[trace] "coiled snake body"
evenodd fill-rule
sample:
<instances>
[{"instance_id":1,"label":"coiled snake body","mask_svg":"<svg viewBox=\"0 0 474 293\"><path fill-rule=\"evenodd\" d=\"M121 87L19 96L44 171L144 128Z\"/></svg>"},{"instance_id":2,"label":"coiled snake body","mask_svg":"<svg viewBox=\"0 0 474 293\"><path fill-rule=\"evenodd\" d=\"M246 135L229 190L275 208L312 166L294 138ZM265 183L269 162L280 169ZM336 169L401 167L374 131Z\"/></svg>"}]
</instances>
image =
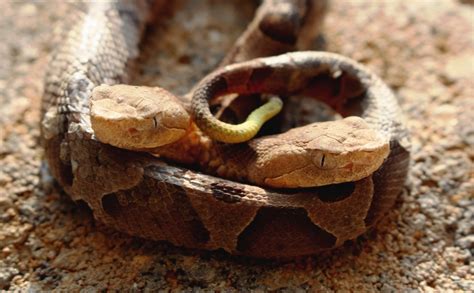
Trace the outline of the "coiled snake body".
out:
<instances>
[{"instance_id":1,"label":"coiled snake body","mask_svg":"<svg viewBox=\"0 0 474 293\"><path fill-rule=\"evenodd\" d=\"M267 189L200 173L189 169L170 165L147 153L124 150L97 141L91 128L89 112L89 98L93 88L101 84L127 83L128 63L138 55L137 47L147 18L149 9L146 2L124 1L96 6L80 16L78 21L54 53L47 72L43 105L42 135L44 140L46 159L53 175L69 195L75 200L85 201L93 211L95 218L123 232L155 240L166 240L176 245L204 249L223 249L232 253L269 258L305 255L339 246L348 239L353 239L371 227L393 204L396 197L400 192L407 173L409 153L406 131L400 121L398 106L392 93L380 79L355 62L334 54L304 52L257 60L226 67L212 74L197 87L194 95L208 95L221 94L233 86L232 79L241 88L242 79L234 78L245 76L256 84L285 85L281 88L265 88L268 92L291 94L295 92L312 95L326 91L319 97L345 116L354 115L362 116L372 128L390 142L390 152L379 169L369 175L356 181L311 188L283 189ZM241 61L256 57L241 51L250 51L261 56L278 54L292 49L297 42L296 38L280 38L293 35L263 24L270 1L265 1L253 23L223 62ZM282 78L287 70L294 71L296 67L303 69L299 85L290 90L283 80L265 84L266 79ZM282 46L266 51L244 50L248 44L255 47L254 37L259 34ZM307 3L311 1L286 1L292 5ZM259 92L258 87L248 87Z\"/></svg>"}]
</instances>

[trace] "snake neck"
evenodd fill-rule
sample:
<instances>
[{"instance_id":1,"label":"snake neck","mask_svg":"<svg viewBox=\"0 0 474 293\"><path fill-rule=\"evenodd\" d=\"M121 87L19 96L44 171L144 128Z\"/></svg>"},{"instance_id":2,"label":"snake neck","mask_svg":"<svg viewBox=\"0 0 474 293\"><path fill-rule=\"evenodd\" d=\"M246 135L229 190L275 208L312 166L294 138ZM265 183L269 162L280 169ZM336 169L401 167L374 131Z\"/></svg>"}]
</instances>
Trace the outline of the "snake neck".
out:
<instances>
[{"instance_id":1,"label":"snake neck","mask_svg":"<svg viewBox=\"0 0 474 293\"><path fill-rule=\"evenodd\" d=\"M156 148L150 151L154 155L179 163L188 165L192 165L196 164L201 161L200 157L204 155L203 151L210 142L205 136L201 135L199 130L193 123L191 125L186 133L182 138L177 141L173 143Z\"/></svg>"},{"instance_id":2,"label":"snake neck","mask_svg":"<svg viewBox=\"0 0 474 293\"><path fill-rule=\"evenodd\" d=\"M173 162L198 169L204 172L233 180L242 181L248 180L248 171L246 167L247 163L251 161L253 157L253 153L246 144L225 144L211 140L211 139L203 134L195 124L192 124L185 135L179 140L171 144L153 149L152 154Z\"/></svg>"}]
</instances>

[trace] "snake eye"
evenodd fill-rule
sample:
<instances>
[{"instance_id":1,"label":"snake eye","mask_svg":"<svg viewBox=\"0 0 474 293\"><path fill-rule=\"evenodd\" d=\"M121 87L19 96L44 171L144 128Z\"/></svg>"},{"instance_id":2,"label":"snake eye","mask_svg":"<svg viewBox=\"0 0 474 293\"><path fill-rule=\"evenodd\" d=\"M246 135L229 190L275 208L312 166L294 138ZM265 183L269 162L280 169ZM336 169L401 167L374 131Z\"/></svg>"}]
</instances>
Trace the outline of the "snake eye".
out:
<instances>
[{"instance_id":1,"label":"snake eye","mask_svg":"<svg viewBox=\"0 0 474 293\"><path fill-rule=\"evenodd\" d=\"M317 167L321 169L332 169L336 168L337 163L336 162L332 156L320 151L318 151L313 153L313 164Z\"/></svg>"}]
</instances>

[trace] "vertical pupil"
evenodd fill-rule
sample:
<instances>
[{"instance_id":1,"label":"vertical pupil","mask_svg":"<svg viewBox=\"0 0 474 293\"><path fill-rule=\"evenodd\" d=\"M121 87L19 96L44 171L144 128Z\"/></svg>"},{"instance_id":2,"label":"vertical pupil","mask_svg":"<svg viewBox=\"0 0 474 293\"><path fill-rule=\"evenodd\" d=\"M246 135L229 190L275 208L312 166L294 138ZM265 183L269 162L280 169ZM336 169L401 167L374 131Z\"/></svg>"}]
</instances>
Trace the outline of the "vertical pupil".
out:
<instances>
[{"instance_id":1,"label":"vertical pupil","mask_svg":"<svg viewBox=\"0 0 474 293\"><path fill-rule=\"evenodd\" d=\"M325 157L324 153L321 159L321 167L324 167Z\"/></svg>"}]
</instances>

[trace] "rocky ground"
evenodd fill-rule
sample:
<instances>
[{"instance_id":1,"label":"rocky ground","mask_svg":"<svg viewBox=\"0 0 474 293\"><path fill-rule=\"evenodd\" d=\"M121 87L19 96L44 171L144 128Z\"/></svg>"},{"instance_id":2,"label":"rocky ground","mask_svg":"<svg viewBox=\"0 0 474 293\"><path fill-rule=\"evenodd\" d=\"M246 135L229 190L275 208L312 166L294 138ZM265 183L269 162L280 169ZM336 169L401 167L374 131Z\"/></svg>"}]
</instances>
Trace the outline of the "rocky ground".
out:
<instances>
[{"instance_id":1,"label":"rocky ground","mask_svg":"<svg viewBox=\"0 0 474 293\"><path fill-rule=\"evenodd\" d=\"M342 53L364 63L384 78L397 94L407 119L413 142L412 164L406 190L393 209L375 230L333 252L283 263L237 258L221 253L191 251L127 236L95 223L88 209L75 204L47 179L47 173L41 167L42 150L39 144L39 110L46 57L54 45L51 38L60 20L68 16L68 7L60 2L1 1L0 25L0 153L0 290L99 289L245 290L380 291L386 292L411 289L419 291L474 291L474 125L474 8L466 1L394 1L347 0L334 2L325 24L323 41L327 50ZM219 61L252 16L253 6L232 1L195 1L179 1L175 9L147 39L156 49L145 52L141 68L144 75L137 82L148 84L158 84L178 93L184 93Z\"/></svg>"}]
</instances>

